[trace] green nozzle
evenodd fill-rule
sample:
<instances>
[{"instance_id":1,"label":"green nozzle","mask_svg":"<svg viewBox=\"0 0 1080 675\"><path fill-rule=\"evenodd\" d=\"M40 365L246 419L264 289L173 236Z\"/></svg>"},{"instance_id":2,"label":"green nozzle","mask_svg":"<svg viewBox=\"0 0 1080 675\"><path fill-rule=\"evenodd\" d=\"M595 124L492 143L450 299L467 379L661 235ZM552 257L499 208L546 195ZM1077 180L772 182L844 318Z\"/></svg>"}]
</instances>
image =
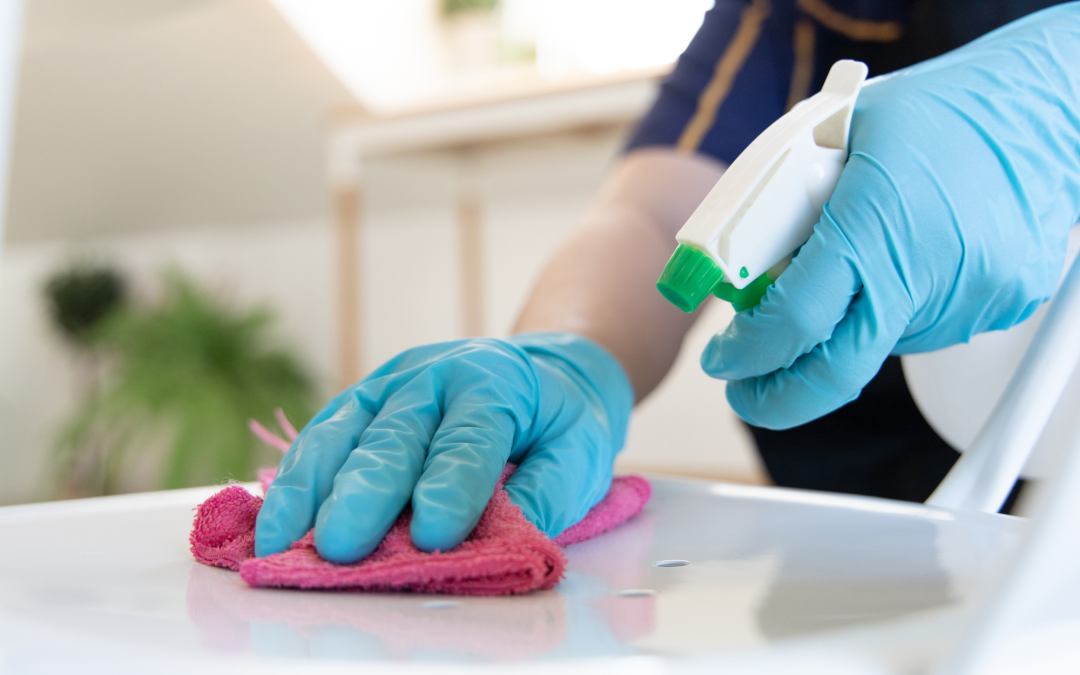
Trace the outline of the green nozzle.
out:
<instances>
[{"instance_id":1,"label":"green nozzle","mask_svg":"<svg viewBox=\"0 0 1080 675\"><path fill-rule=\"evenodd\" d=\"M714 288L713 292L716 297L730 302L736 311L741 311L756 306L774 280L766 274L762 274L741 290L728 283L718 283Z\"/></svg>"},{"instance_id":2,"label":"green nozzle","mask_svg":"<svg viewBox=\"0 0 1080 675\"><path fill-rule=\"evenodd\" d=\"M723 278L723 273L720 268L706 252L694 246L680 243L666 265L656 286L661 294L673 304L685 312L693 312Z\"/></svg>"}]
</instances>

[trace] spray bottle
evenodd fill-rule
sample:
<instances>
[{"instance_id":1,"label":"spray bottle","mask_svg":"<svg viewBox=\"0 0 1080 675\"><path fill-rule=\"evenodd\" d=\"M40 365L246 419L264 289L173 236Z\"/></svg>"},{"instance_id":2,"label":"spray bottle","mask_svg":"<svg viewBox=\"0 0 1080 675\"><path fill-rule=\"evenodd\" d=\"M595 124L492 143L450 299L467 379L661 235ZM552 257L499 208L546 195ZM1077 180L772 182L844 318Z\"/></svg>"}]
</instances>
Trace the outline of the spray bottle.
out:
<instances>
[{"instance_id":1,"label":"spray bottle","mask_svg":"<svg viewBox=\"0 0 1080 675\"><path fill-rule=\"evenodd\" d=\"M798 104L766 129L739 155L677 234L678 245L656 285L663 296L685 312L693 312L710 293L732 303L737 312L757 305L766 290L789 265L794 252L810 237L828 199L833 193L848 156L848 136L854 105L867 73L867 66L859 61L843 60L834 63L820 92Z\"/></svg>"}]
</instances>

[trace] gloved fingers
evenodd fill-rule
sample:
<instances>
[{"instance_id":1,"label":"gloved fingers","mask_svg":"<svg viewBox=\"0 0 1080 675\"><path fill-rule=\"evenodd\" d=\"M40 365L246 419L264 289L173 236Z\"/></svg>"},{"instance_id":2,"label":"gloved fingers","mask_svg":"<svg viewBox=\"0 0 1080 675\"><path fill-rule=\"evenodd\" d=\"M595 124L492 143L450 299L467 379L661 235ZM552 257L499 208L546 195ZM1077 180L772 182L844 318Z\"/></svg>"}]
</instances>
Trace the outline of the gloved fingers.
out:
<instances>
[{"instance_id":1,"label":"gloved fingers","mask_svg":"<svg viewBox=\"0 0 1080 675\"><path fill-rule=\"evenodd\" d=\"M855 399L877 372L907 325L908 315L894 305L876 310L870 293L860 292L853 301L848 312L837 326L831 338L799 358L790 366L762 376L729 381L727 385L727 398L737 414L750 424L771 429L784 429L803 424L828 413Z\"/></svg>"},{"instance_id":2,"label":"gloved fingers","mask_svg":"<svg viewBox=\"0 0 1080 675\"><path fill-rule=\"evenodd\" d=\"M496 399L468 396L452 400L431 443L423 472L412 494L413 511L410 530L413 543L423 551L449 550L461 543L475 527L490 498L500 474L511 452L516 426L512 412Z\"/></svg>"},{"instance_id":3,"label":"gloved fingers","mask_svg":"<svg viewBox=\"0 0 1080 675\"><path fill-rule=\"evenodd\" d=\"M274 481L268 490L256 521L255 554L261 557L284 551L295 541L303 537L313 526L318 509L331 492L335 475L355 448L373 416L359 396L351 395L344 398L333 414L314 425L309 424L292 445L281 461Z\"/></svg>"},{"instance_id":4,"label":"gloved fingers","mask_svg":"<svg viewBox=\"0 0 1080 675\"><path fill-rule=\"evenodd\" d=\"M328 402L307 424L301 431L301 436L308 429L330 418L352 398L357 397L366 402L371 409L380 409L389 397L418 375L447 357L450 349L446 343L441 343L417 347L403 352L385 363L360 382L344 390Z\"/></svg>"},{"instance_id":5,"label":"gloved fingers","mask_svg":"<svg viewBox=\"0 0 1080 675\"><path fill-rule=\"evenodd\" d=\"M415 378L388 399L360 437L359 442L335 476L331 493L319 508L315 523L315 545L320 555L331 562L348 563L361 559L375 549L407 503L420 476L431 439L440 422L439 398L436 384L429 373Z\"/></svg>"},{"instance_id":6,"label":"gloved fingers","mask_svg":"<svg viewBox=\"0 0 1080 675\"><path fill-rule=\"evenodd\" d=\"M770 288L758 306L738 313L723 332L713 337L702 353L701 364L704 371L712 377L728 380L736 380L763 375L791 366L798 358L829 338L847 311L853 297L862 285L849 243L826 209L813 234L787 269Z\"/></svg>"},{"instance_id":7,"label":"gloved fingers","mask_svg":"<svg viewBox=\"0 0 1080 675\"><path fill-rule=\"evenodd\" d=\"M324 422L334 415L352 399L357 394L357 387L351 387L342 391L333 398L316 413L300 431L298 439L304 435L307 431L315 426Z\"/></svg>"},{"instance_id":8,"label":"gloved fingers","mask_svg":"<svg viewBox=\"0 0 1080 675\"><path fill-rule=\"evenodd\" d=\"M527 519L549 537L554 538L579 521L607 494L612 478L612 457L605 450L605 440L579 426L574 426L572 430L542 442L528 452L505 486L512 503L519 507Z\"/></svg>"}]
</instances>

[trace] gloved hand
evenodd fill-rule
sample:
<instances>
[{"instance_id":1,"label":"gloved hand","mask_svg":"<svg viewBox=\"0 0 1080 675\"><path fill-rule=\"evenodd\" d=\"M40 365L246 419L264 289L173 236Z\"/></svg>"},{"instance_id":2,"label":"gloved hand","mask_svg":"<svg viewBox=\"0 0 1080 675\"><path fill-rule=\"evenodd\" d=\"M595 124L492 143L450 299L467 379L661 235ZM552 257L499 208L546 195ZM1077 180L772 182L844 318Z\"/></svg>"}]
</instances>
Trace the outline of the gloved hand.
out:
<instances>
[{"instance_id":1,"label":"gloved hand","mask_svg":"<svg viewBox=\"0 0 1080 675\"><path fill-rule=\"evenodd\" d=\"M700 359L706 373L728 381L727 398L738 414L753 425L780 429L808 422L856 398L888 355L929 351L967 341L977 333L1008 328L1027 318L1054 293L1064 266L1068 231L1080 218L1080 2L1035 13L952 52L865 87L859 96L852 120L849 161L815 231L757 308L739 313L725 331L712 339Z\"/></svg>"},{"instance_id":2,"label":"gloved hand","mask_svg":"<svg viewBox=\"0 0 1080 675\"><path fill-rule=\"evenodd\" d=\"M412 503L411 537L418 548L427 551L453 549L473 530L507 461L520 465L506 485L510 498L531 522L552 538L579 520L608 492L614 457L623 444L633 397L632 387L617 360L593 342L571 334L533 332L506 339L470 339L415 348L401 354L331 401L304 429L283 458L256 522L256 555L261 557L285 550L315 525L315 544L321 557L337 563L355 562L373 551L406 505Z\"/></svg>"}]
</instances>

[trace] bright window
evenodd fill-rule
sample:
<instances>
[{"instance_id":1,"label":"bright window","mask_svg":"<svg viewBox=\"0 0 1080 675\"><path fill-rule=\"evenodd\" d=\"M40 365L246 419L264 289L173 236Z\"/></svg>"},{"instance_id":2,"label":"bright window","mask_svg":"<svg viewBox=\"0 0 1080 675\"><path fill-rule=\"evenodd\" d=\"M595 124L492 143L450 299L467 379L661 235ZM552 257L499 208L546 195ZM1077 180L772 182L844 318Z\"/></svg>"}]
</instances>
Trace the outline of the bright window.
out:
<instances>
[{"instance_id":1,"label":"bright window","mask_svg":"<svg viewBox=\"0 0 1080 675\"><path fill-rule=\"evenodd\" d=\"M363 103L374 110L386 110L437 96L442 92L471 87L488 87L526 77L554 79L639 68L671 62L683 51L713 0L506 0L483 2L439 0L270 0L312 48Z\"/></svg>"}]
</instances>

